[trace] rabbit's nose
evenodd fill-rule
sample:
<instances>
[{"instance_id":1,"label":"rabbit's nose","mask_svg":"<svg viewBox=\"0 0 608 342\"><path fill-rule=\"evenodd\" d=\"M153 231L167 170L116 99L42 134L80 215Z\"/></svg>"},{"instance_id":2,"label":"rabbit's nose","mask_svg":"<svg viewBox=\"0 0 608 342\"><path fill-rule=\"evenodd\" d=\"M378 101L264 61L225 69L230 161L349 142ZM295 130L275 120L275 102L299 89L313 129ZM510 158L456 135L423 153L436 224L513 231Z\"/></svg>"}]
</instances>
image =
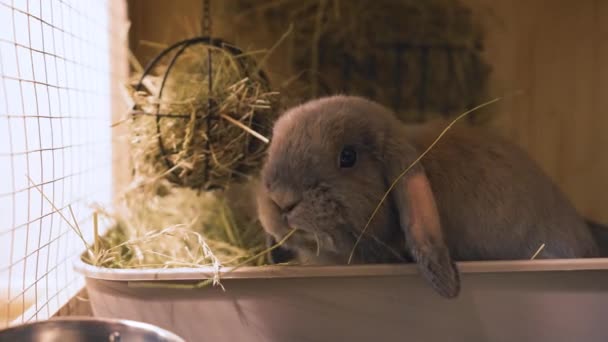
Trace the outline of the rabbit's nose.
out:
<instances>
[{"instance_id":1,"label":"rabbit's nose","mask_svg":"<svg viewBox=\"0 0 608 342\"><path fill-rule=\"evenodd\" d=\"M301 200L301 196L291 191L280 191L282 192L273 193L272 198L281 210L285 214L290 212L298 205Z\"/></svg>"}]
</instances>

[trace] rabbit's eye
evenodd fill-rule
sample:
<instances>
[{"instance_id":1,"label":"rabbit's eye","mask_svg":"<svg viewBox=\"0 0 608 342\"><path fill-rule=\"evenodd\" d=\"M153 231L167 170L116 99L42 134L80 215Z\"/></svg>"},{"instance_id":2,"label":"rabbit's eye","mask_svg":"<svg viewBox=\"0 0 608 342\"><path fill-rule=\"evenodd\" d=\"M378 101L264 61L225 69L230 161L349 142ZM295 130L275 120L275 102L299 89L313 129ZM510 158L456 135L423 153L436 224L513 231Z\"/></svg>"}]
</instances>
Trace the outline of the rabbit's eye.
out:
<instances>
[{"instance_id":1,"label":"rabbit's eye","mask_svg":"<svg viewBox=\"0 0 608 342\"><path fill-rule=\"evenodd\" d=\"M341 168L349 168L354 166L356 162L357 158L357 155L355 150L351 147L344 147L340 153L339 164Z\"/></svg>"}]
</instances>

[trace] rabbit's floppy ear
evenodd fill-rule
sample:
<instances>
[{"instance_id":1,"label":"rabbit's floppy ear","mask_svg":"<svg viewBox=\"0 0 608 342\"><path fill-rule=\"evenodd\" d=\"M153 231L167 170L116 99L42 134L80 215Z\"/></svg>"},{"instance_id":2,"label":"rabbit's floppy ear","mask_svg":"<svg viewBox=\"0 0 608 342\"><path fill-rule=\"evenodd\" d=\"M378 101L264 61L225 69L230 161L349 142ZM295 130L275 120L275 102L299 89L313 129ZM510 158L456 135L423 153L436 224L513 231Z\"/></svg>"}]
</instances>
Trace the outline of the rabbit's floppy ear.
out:
<instances>
[{"instance_id":1,"label":"rabbit's floppy ear","mask_svg":"<svg viewBox=\"0 0 608 342\"><path fill-rule=\"evenodd\" d=\"M411 255L416 262L422 274L438 293L447 298L454 298L460 293L460 284L459 273L451 257L442 233L438 211L429 181L420 165L410 170L410 174L401 178L393 190L392 195L399 213L399 222L405 234L407 246ZM391 172L396 178L402 170L395 170Z\"/></svg>"}]
</instances>

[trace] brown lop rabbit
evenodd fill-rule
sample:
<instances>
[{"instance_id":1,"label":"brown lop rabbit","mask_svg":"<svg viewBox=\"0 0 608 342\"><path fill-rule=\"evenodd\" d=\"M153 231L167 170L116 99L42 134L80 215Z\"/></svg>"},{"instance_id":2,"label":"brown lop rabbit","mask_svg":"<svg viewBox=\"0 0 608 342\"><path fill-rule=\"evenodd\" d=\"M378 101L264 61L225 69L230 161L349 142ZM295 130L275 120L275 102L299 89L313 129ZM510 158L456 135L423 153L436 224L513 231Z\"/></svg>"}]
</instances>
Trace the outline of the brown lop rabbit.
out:
<instances>
[{"instance_id":1,"label":"brown lop rabbit","mask_svg":"<svg viewBox=\"0 0 608 342\"><path fill-rule=\"evenodd\" d=\"M529 259L544 242L545 247L538 258L574 258L599 256L599 251L589 226L555 185L522 150L498 137L465 125L455 125L425 157L402 178L374 217L353 254L352 263L382 263L415 261L426 280L445 298L457 297L460 289L459 273L453 261L482 260ZM390 185L433 141L445 127L445 123L433 123L415 126L403 125L387 108L363 98L348 96L332 96L311 101L289 110L277 120L257 195L258 211L262 225L274 241L279 241L294 228L298 229L273 255L275 262L293 258L306 264L346 264L356 241L371 215Z\"/></svg>"}]
</instances>

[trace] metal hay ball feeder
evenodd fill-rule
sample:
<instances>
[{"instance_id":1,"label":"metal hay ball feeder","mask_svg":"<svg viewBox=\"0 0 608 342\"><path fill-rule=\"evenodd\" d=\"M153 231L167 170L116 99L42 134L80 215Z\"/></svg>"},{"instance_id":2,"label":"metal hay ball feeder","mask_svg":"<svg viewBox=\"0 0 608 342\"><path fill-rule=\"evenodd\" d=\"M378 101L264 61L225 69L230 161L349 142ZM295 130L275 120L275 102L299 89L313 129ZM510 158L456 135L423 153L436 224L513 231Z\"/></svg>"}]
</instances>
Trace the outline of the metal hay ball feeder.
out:
<instances>
[{"instance_id":1,"label":"metal hay ball feeder","mask_svg":"<svg viewBox=\"0 0 608 342\"><path fill-rule=\"evenodd\" d=\"M252 57L220 39L205 37L197 37L178 42L161 51L144 69L135 87L136 100L133 109L133 145L135 160L135 172L152 176L162 175L178 186L207 190L220 189L231 183L244 180L261 166L272 124L276 116L276 102L267 77L259 68ZM160 73L153 75L160 69Z\"/></svg>"}]
</instances>

